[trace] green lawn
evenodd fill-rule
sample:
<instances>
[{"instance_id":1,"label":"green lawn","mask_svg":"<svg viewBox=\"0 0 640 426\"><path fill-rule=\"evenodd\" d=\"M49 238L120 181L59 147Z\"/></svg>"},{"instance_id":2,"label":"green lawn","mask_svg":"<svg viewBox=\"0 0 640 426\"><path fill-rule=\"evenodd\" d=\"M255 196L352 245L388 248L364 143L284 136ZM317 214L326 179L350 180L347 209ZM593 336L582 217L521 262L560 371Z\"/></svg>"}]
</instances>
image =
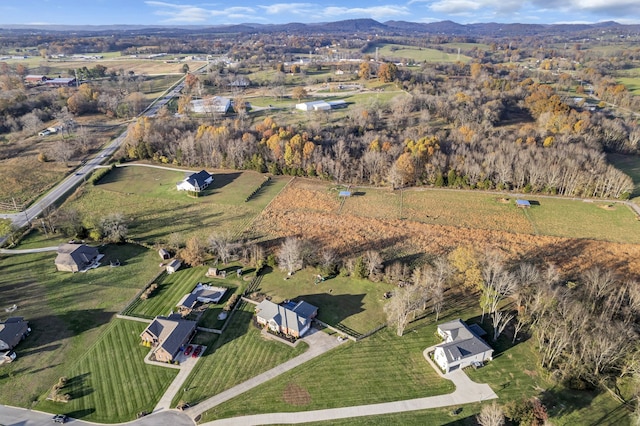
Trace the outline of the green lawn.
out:
<instances>
[{"instance_id":1,"label":"green lawn","mask_svg":"<svg viewBox=\"0 0 640 426\"><path fill-rule=\"evenodd\" d=\"M378 43L370 47L362 53L371 55L375 55L377 46L378 50L378 56L382 58L399 58L410 59L419 62L454 62L458 61L467 62L472 59L464 55L450 54L439 50L419 47L395 44L382 44Z\"/></svg>"},{"instance_id":2,"label":"green lawn","mask_svg":"<svg viewBox=\"0 0 640 426\"><path fill-rule=\"evenodd\" d=\"M116 313L124 307L146 281L152 278L157 269L157 253L140 247L131 245L105 246L99 250L106 255L104 262L108 265L109 259L120 259L122 266L114 268L103 266L85 273L56 272L54 264L55 252L22 255L0 256L0 309L16 304L18 308L13 315L23 316L29 322L33 333L15 349L18 357L12 364L0 366L0 403L28 407L39 398L62 376L67 374L70 360L76 360L93 344ZM17 386L22 392L14 392Z\"/></svg>"},{"instance_id":3,"label":"green lawn","mask_svg":"<svg viewBox=\"0 0 640 426\"><path fill-rule=\"evenodd\" d=\"M590 203L573 200L537 198L531 195L528 199L538 201L540 205L534 205L524 213L529 216L534 227L540 234L576 238L587 238L625 243L640 244L640 223L629 207L621 204L614 204L603 202L596 202Z\"/></svg>"},{"instance_id":4,"label":"green lawn","mask_svg":"<svg viewBox=\"0 0 640 426\"><path fill-rule=\"evenodd\" d=\"M205 413L202 422L213 419L269 412L283 412L322 409L392 401L444 394L453 392L454 388L450 381L440 378L423 356L424 349L440 341L435 334L435 323L425 327L413 329L402 337L396 337L395 330L385 329L359 342L345 344L228 402Z\"/></svg>"},{"instance_id":5,"label":"green lawn","mask_svg":"<svg viewBox=\"0 0 640 426\"><path fill-rule=\"evenodd\" d=\"M67 414L71 417L96 422L116 423L135 419L138 412L144 411L151 412L162 395L177 374L178 370L145 364L143 360L149 349L141 345L139 335L145 328L146 324L134 321L115 319L91 347L87 348L83 356L71 363L65 375L68 379L68 385L61 391L71 395L71 401L67 403L56 403L49 401L41 401L35 408L42 411Z\"/></svg>"},{"instance_id":6,"label":"green lawn","mask_svg":"<svg viewBox=\"0 0 640 426\"><path fill-rule=\"evenodd\" d=\"M318 319L333 326L342 327L353 330L357 333L364 334L387 321L383 309L384 304L383 293L393 289L393 286L385 283L374 283L370 281L341 276L329 279L316 285L315 278L319 272L311 267L297 272L287 280L284 279L286 274L279 270L272 271L264 275L260 283L260 292L272 297L274 302L279 302L285 299L300 299L319 307Z\"/></svg>"},{"instance_id":7,"label":"green lawn","mask_svg":"<svg viewBox=\"0 0 640 426\"><path fill-rule=\"evenodd\" d=\"M242 303L233 315L225 333L209 346L203 356L198 363L198 369L191 374L183 386L187 391L179 391L172 403L176 405L180 400L195 403L217 394L276 366L304 352L308 347L305 342L300 342L294 349L280 342L263 339L260 334L260 330L251 324L255 305Z\"/></svg>"},{"instance_id":8,"label":"green lawn","mask_svg":"<svg viewBox=\"0 0 640 426\"><path fill-rule=\"evenodd\" d=\"M172 274L163 273L155 282L158 286L154 293L146 300L137 299L132 302L123 313L129 315L144 318L151 319L159 315L167 315L172 311L176 311L176 305L185 294L190 293L199 282L229 289L221 304L234 292L244 285L244 281L240 280L232 276L226 279L209 278L205 276L208 266L197 267L181 269ZM211 306L212 311L217 308L221 309L222 304ZM227 268L233 268L232 264Z\"/></svg>"},{"instance_id":9,"label":"green lawn","mask_svg":"<svg viewBox=\"0 0 640 426\"><path fill-rule=\"evenodd\" d=\"M253 172L227 171L214 172L214 182L201 197L191 198L185 193L176 191L176 183L185 177L185 173L145 167L121 167L111 172L94 187L88 186L66 203L66 207L75 208L85 217L85 222L92 223L110 213L121 213L130 219L130 237L152 243L166 240L167 236L176 231L187 237L195 234L204 239L212 231L230 231L235 234L241 232L282 188L289 179L285 178L274 178L253 198L248 203L244 200L266 179L263 175Z\"/></svg>"},{"instance_id":10,"label":"green lawn","mask_svg":"<svg viewBox=\"0 0 640 426\"><path fill-rule=\"evenodd\" d=\"M305 423L305 426L364 426L375 425L384 426L391 425L422 426L426 425L433 426L478 426L475 417L481 408L481 404L467 404L462 406L427 410L411 411L393 414L370 416L366 416L351 418L334 420L323 422L313 422ZM455 408L460 410L457 414L453 412Z\"/></svg>"},{"instance_id":11,"label":"green lawn","mask_svg":"<svg viewBox=\"0 0 640 426\"><path fill-rule=\"evenodd\" d=\"M616 167L631 177L634 183L634 190L631 196L632 198L636 197L640 197L640 156L636 155L608 154L607 157L608 161L612 163Z\"/></svg>"}]
</instances>

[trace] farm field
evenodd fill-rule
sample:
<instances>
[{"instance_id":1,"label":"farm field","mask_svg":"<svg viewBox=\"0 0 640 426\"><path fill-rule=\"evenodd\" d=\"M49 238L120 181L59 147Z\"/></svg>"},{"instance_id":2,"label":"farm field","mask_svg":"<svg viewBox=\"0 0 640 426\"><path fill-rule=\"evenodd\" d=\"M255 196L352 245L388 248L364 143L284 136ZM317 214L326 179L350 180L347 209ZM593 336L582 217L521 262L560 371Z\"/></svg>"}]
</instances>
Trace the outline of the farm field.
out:
<instances>
[{"instance_id":1,"label":"farm field","mask_svg":"<svg viewBox=\"0 0 640 426\"><path fill-rule=\"evenodd\" d=\"M0 256L0 291L3 309L16 303L17 309L13 315L22 316L29 321L32 332L28 338L17 347L18 358L11 364L3 365L0 377L0 403L26 407L37 401L55 384L59 377L69 374L69 360L78 359L98 338L116 313L121 310L145 283L156 273L158 254L137 246L119 245L100 248L105 257L102 263L108 265L110 260L120 259L122 266L114 268L103 266L84 273L74 274L54 271L55 252L22 255ZM14 392L17 383L22 392Z\"/></svg>"},{"instance_id":2,"label":"farm field","mask_svg":"<svg viewBox=\"0 0 640 426\"><path fill-rule=\"evenodd\" d=\"M198 362L198 367L189 377L185 383L182 392L178 392L171 406L176 406L180 400L193 404L217 394L276 366L306 351L308 347L306 343L300 342L294 349L283 343L271 340L265 340L261 335L259 329L252 324L252 319L255 306L245 302L241 302L231 318L225 333L211 344Z\"/></svg>"},{"instance_id":3,"label":"farm field","mask_svg":"<svg viewBox=\"0 0 640 426\"><path fill-rule=\"evenodd\" d=\"M150 349L141 345L139 335L147 325L140 322L114 319L92 346L85 349L84 355L70 364L66 370L67 384L61 391L71 395L71 401L66 404L43 400L35 408L47 412L67 414L72 417L90 421L111 423L129 421L135 419L138 412L144 411L151 412L159 399L177 374L178 370L145 364L143 359Z\"/></svg>"},{"instance_id":4,"label":"farm field","mask_svg":"<svg viewBox=\"0 0 640 426\"><path fill-rule=\"evenodd\" d=\"M86 154L79 153L70 160L67 165L54 160L44 162L38 161L39 154L43 153L50 157L54 146L61 138L60 134L43 137L35 135L25 135L13 134L4 139L0 138L0 168L0 202L12 205L14 198L18 205L31 202L44 193L69 174L80 161L89 157L99 148L122 131L117 124L111 121L105 123L102 117L96 116L86 116L78 119L78 125L84 127L92 136ZM55 121L43 124L42 128L54 125ZM69 136L65 136L65 140L70 140Z\"/></svg>"},{"instance_id":5,"label":"farm field","mask_svg":"<svg viewBox=\"0 0 640 426\"><path fill-rule=\"evenodd\" d=\"M619 265L622 273L638 274L640 267L633 259L640 254L640 247L637 243L639 233L631 231L640 224L630 211L605 210L592 203L575 202L574 207L586 217L610 214L611 219L622 213L624 220L619 223L606 221L607 242L588 238L603 238L603 232L597 229L603 222L594 224L589 220L579 229L572 226L571 218L563 213L564 203L570 201L551 198L539 198L540 206L534 205L530 211L540 207L540 214L546 214L560 236L539 235L508 232L484 224L482 216L475 216L476 225L470 229L453 225L457 214L455 208L449 208L449 219L441 215L438 220L446 224L421 223L417 220L400 220L393 216L395 209L392 202L379 194L375 197L355 196L348 200L340 213L336 187L317 181L297 179L256 219L248 233L259 236L263 239L272 239L292 235L299 235L312 241L320 246L333 248L340 256L353 257L369 249L381 250L386 259L406 256L447 253L459 245L470 245L474 247L499 248L508 256L552 262L568 273L578 273L594 263ZM425 193L437 195L441 203L452 202L462 194L472 194L468 204L460 204L458 208L469 212L482 211L483 194L487 202L495 202L496 198L510 195L442 190ZM347 212L347 202L367 205L359 214ZM513 214L538 214L520 211L512 204ZM416 215L422 210L426 216L432 212L416 208ZM525 222L521 222L530 232L532 228ZM389 211L389 218L379 211ZM624 243L610 242L616 238ZM492 206L491 211L503 206ZM548 208L557 202L557 208ZM538 200L531 195L530 200Z\"/></svg>"},{"instance_id":6,"label":"farm field","mask_svg":"<svg viewBox=\"0 0 640 426\"><path fill-rule=\"evenodd\" d=\"M232 294L242 286L243 282L232 277L225 279L221 279L209 278L204 275L209 267L205 266L181 269L172 274L163 273L155 282L158 286L154 293L146 300L136 299L122 314L144 318L152 319L159 315L167 315L176 309L176 305L185 294L190 293L198 282L215 286L228 288L222 303Z\"/></svg>"},{"instance_id":7,"label":"farm field","mask_svg":"<svg viewBox=\"0 0 640 426\"><path fill-rule=\"evenodd\" d=\"M470 61L470 58L464 55L450 54L434 49L400 45L396 44L377 44L364 51L363 53L371 55L375 55L376 51L376 47L378 47L378 57L385 58L401 58L413 60L419 62L455 62L457 61L466 62Z\"/></svg>"},{"instance_id":8,"label":"farm field","mask_svg":"<svg viewBox=\"0 0 640 426\"><path fill-rule=\"evenodd\" d=\"M189 197L186 193L177 191L175 185L185 177L187 173L154 168L129 166L117 168L100 181L98 185L92 187L87 186L68 200L65 206L77 209L87 221L95 221L110 213L121 213L132 221L129 227L131 237L151 243L165 240L172 232L179 232L186 238L196 234L202 238L208 236L212 231L229 232L236 235L243 230L278 192L283 188L289 178L274 178L254 197L248 202L244 201L266 179L263 175L254 172L224 171L214 171L214 181L201 197L195 198Z\"/></svg>"},{"instance_id":9,"label":"farm field","mask_svg":"<svg viewBox=\"0 0 640 426\"><path fill-rule=\"evenodd\" d=\"M285 280L286 274L280 270L270 272L263 276L258 291L272 297L273 302L278 303L286 299L303 300L319 307L318 319L330 325L344 329L352 334L364 334L387 321L383 309L384 303L383 294L393 289L392 285L384 283L374 283L370 281L341 276L331 277L315 285L315 279L318 271L307 267Z\"/></svg>"}]
</instances>

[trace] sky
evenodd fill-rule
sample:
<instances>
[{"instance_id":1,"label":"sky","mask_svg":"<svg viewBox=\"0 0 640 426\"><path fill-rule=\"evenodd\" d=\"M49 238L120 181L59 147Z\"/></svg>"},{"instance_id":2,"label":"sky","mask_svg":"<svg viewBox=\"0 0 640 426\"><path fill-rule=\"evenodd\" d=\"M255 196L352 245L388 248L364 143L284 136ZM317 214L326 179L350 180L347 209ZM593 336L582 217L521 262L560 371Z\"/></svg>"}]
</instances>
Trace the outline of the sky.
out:
<instances>
[{"instance_id":1,"label":"sky","mask_svg":"<svg viewBox=\"0 0 640 426\"><path fill-rule=\"evenodd\" d=\"M431 22L451 20L462 24L484 22L550 24L557 23L592 23L612 20L625 24L640 24L640 0L409 0L402 2L375 0L299 2L286 3L279 1L260 0L256 1L174 0L161 1L151 0L0 0L0 24L41 24L86 25L131 24L158 25L220 25L246 23L274 24L296 22L304 23L337 21L346 19L371 18L381 22L392 20L401 20L415 22Z\"/></svg>"}]
</instances>

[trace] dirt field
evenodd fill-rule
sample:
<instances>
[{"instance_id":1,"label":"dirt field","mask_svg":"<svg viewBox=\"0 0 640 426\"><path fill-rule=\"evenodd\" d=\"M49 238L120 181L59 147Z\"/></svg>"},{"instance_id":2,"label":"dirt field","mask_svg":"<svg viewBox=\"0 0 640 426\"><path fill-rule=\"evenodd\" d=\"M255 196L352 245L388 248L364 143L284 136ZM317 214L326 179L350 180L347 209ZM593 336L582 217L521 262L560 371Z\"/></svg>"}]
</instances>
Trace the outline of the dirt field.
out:
<instances>
[{"instance_id":1,"label":"dirt field","mask_svg":"<svg viewBox=\"0 0 640 426\"><path fill-rule=\"evenodd\" d=\"M272 238L296 235L313 240L319 246L330 246L345 257L352 257L369 249L383 250L386 259L425 253L444 254L461 245L469 245L480 249L493 248L503 251L508 257L538 262L543 261L555 264L570 276L578 276L582 270L594 264L606 265L627 277L640 278L640 245L615 243L594 240L535 235L490 229L477 229L433 224L392 217L388 219L379 218L379 210L373 209L370 218L361 213L357 216L344 207L340 214L336 198L326 184L297 179L266 208L251 227L250 233L266 235Z\"/></svg>"},{"instance_id":2,"label":"dirt field","mask_svg":"<svg viewBox=\"0 0 640 426\"><path fill-rule=\"evenodd\" d=\"M52 151L54 145L62 139L62 135L54 134L43 137L38 136L14 137L4 143L0 143L0 202L11 203L14 197L18 204L31 202L54 185L71 171L80 161L89 157L104 144L124 129L109 121L102 115L77 117L77 125L85 127L90 135L86 153L79 149L71 159L66 167L62 162L55 161ZM45 162L38 161L39 152L46 154L49 160ZM63 140L70 141L75 139L75 134L65 135ZM55 125L55 121L43 124L42 128Z\"/></svg>"}]
</instances>

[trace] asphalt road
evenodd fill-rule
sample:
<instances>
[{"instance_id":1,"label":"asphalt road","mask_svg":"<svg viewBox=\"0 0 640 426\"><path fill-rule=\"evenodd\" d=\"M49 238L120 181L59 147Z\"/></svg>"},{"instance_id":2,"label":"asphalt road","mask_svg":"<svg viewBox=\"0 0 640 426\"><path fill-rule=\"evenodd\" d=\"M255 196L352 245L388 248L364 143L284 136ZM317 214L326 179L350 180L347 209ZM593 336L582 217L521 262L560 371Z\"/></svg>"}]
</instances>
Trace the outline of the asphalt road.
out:
<instances>
[{"instance_id":1,"label":"asphalt road","mask_svg":"<svg viewBox=\"0 0 640 426\"><path fill-rule=\"evenodd\" d=\"M46 194L35 202L26 210L22 212L13 214L0 214L0 218L11 219L16 226L21 227L26 225L37 218L45 209L70 192L76 187L97 167L101 165L117 151L123 143L126 137L128 132L125 131L104 148L94 157L89 160L81 167ZM180 92L184 86L184 82L181 82L164 96L144 111L140 116L155 116L161 107L165 105L174 97L179 96ZM4 241L4 237L0 236L0 244Z\"/></svg>"},{"instance_id":2,"label":"asphalt road","mask_svg":"<svg viewBox=\"0 0 640 426\"><path fill-rule=\"evenodd\" d=\"M0 405L0 426L49 426L53 425L52 418L54 415L20 408L9 407ZM187 415L173 410L169 411L164 411L153 414L131 422L125 423L129 426L195 426L195 422ZM69 419L66 424L71 425L95 425L97 424L74 419Z\"/></svg>"}]
</instances>

